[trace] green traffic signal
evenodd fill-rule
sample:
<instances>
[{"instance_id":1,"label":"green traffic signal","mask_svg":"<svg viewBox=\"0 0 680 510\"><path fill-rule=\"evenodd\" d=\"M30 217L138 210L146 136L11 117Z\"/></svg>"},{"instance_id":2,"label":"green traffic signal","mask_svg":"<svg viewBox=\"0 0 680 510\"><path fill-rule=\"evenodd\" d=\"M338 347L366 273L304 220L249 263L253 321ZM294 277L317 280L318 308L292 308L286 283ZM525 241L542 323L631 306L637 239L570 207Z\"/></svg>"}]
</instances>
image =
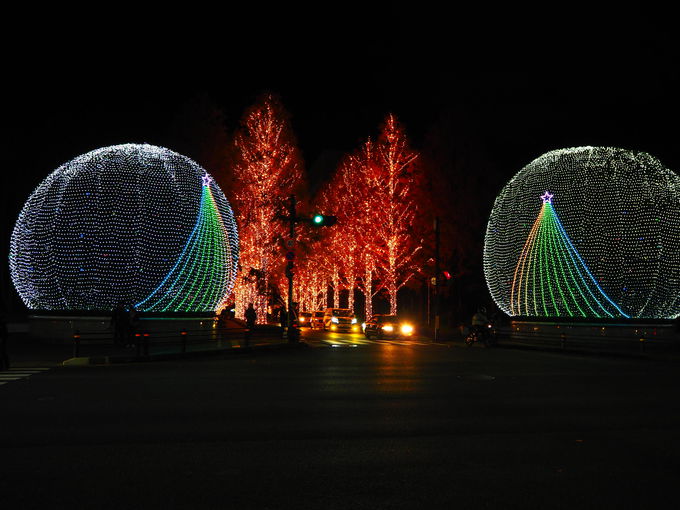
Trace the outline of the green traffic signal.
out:
<instances>
[{"instance_id":1,"label":"green traffic signal","mask_svg":"<svg viewBox=\"0 0 680 510\"><path fill-rule=\"evenodd\" d=\"M311 219L312 226L316 226L321 227L326 226L330 226L336 223L337 219L336 216L325 215L319 214L314 214Z\"/></svg>"}]
</instances>

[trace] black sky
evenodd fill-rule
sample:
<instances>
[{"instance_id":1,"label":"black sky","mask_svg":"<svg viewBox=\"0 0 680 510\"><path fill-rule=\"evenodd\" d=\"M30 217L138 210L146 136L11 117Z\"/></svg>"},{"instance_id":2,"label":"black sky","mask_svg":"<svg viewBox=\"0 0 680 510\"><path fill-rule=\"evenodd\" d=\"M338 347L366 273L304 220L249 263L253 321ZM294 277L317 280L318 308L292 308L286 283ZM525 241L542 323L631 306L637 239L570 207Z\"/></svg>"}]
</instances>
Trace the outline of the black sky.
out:
<instances>
[{"instance_id":1,"label":"black sky","mask_svg":"<svg viewBox=\"0 0 680 510\"><path fill-rule=\"evenodd\" d=\"M309 21L291 16L223 22L208 16L194 19L177 17L136 24L125 17L118 22L51 26L39 46L20 45L10 56L5 122L9 157L32 186L60 164L85 151L116 142L161 142L179 108L197 94L206 93L225 113L226 129L234 130L242 113L263 90L277 91L290 112L308 167L327 149L349 150L375 131L388 111L398 114L416 144L421 143L429 128L444 115L484 142L511 174L544 151L567 145L605 144L650 151L671 166L680 163L670 127L679 113L677 94L678 37L669 25L632 13L625 17L547 16L540 20L515 21L465 13L447 16L424 9L394 13L319 13Z\"/></svg>"}]
</instances>

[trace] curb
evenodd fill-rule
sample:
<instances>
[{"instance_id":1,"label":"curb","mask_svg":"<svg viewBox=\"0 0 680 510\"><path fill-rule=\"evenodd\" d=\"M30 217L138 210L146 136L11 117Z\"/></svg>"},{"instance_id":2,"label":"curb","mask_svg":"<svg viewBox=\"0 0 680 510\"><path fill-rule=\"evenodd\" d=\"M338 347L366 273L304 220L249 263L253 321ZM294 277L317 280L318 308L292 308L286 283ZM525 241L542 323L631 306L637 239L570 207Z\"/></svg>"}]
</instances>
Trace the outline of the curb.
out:
<instances>
[{"instance_id":1,"label":"curb","mask_svg":"<svg viewBox=\"0 0 680 510\"><path fill-rule=\"evenodd\" d=\"M104 357L76 357L67 359L62 362L62 366L68 367L81 366L93 365L100 364L109 364L110 357L106 356Z\"/></svg>"},{"instance_id":2,"label":"curb","mask_svg":"<svg viewBox=\"0 0 680 510\"><path fill-rule=\"evenodd\" d=\"M75 367L146 362L177 360L219 355L242 355L251 354L256 352L269 351L294 350L306 348L310 346L302 341L294 344L283 342L282 343L253 345L248 347L235 347L178 352L159 353L139 356L133 355L107 356L73 357L65 360L60 364L65 367Z\"/></svg>"}]
</instances>

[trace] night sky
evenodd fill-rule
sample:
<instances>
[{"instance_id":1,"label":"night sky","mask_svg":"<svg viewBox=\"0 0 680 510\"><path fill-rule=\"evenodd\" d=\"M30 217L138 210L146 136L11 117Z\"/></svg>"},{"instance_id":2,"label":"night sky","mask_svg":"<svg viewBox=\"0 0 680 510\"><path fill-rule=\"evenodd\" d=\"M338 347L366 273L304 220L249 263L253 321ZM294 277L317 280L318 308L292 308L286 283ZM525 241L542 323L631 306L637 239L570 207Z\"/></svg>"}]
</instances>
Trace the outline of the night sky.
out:
<instances>
[{"instance_id":1,"label":"night sky","mask_svg":"<svg viewBox=\"0 0 680 510\"><path fill-rule=\"evenodd\" d=\"M228 17L174 13L162 16L146 13L139 21L125 15L61 24L46 18L41 25L26 23L22 41L13 40L4 68L9 92L4 95L3 254L5 258L11 230L23 203L39 182L59 165L83 153L106 145L142 141L178 150L208 166L190 140L178 147L173 146L181 113L201 98L223 111L226 132L233 132L243 111L264 91L277 92L290 114L313 186L328 177L338 154L355 149L367 136L374 136L387 112L395 112L417 149L435 126L451 126L452 142L478 145L506 181L525 165L548 150L579 145L606 145L647 151L677 172L680 167L680 147L677 142L678 102L678 36L661 13L653 18L633 11L617 18L561 14L515 21L499 13L492 21L485 13L449 15L424 10L393 13L309 12L307 19L290 12ZM489 193L495 196L504 182L489 182ZM2 286L8 286L7 269L3 264Z\"/></svg>"}]
</instances>

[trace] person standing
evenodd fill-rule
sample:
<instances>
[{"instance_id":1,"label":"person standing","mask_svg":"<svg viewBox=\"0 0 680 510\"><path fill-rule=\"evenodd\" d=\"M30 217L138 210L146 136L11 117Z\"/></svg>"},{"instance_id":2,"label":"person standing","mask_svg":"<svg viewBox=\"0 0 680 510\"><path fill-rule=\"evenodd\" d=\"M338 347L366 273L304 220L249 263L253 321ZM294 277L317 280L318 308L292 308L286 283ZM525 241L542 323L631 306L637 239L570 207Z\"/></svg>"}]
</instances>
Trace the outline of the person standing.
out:
<instances>
[{"instance_id":1,"label":"person standing","mask_svg":"<svg viewBox=\"0 0 680 510\"><path fill-rule=\"evenodd\" d=\"M251 332L255 325L257 317L257 314L252 302L251 302L245 312L246 326L247 326L246 335L246 345L248 347L251 334Z\"/></svg>"},{"instance_id":2,"label":"person standing","mask_svg":"<svg viewBox=\"0 0 680 510\"><path fill-rule=\"evenodd\" d=\"M126 346L130 345L130 346L134 345L139 342L139 337L136 336L138 325L138 315L137 311L131 302L128 306L127 313L124 319L125 319L127 332Z\"/></svg>"},{"instance_id":3,"label":"person standing","mask_svg":"<svg viewBox=\"0 0 680 510\"><path fill-rule=\"evenodd\" d=\"M246 324L248 328L252 328L254 327L256 322L257 316L256 310L254 308L253 303L249 303L249 305L245 312Z\"/></svg>"},{"instance_id":4,"label":"person standing","mask_svg":"<svg viewBox=\"0 0 680 510\"><path fill-rule=\"evenodd\" d=\"M128 321L124 306L122 304L118 304L113 310L111 323L114 331L114 341L116 345L125 346L128 344Z\"/></svg>"},{"instance_id":5,"label":"person standing","mask_svg":"<svg viewBox=\"0 0 680 510\"><path fill-rule=\"evenodd\" d=\"M9 370L10 366L9 358L7 350L8 331L6 322L4 316L0 316L0 371Z\"/></svg>"}]
</instances>

